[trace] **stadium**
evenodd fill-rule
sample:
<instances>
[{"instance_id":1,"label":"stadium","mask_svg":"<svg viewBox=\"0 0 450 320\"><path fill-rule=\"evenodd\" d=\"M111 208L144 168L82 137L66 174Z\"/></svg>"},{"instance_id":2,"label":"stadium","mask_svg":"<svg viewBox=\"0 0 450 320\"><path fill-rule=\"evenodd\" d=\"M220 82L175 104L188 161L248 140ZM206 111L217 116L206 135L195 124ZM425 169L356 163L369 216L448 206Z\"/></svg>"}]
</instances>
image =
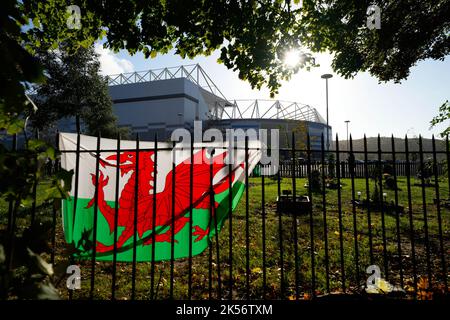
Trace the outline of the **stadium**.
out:
<instances>
[{"instance_id":1,"label":"stadium","mask_svg":"<svg viewBox=\"0 0 450 320\"><path fill-rule=\"evenodd\" d=\"M296 135L296 145L302 145L306 148L306 133L311 136L311 150L320 150L322 133L327 146L327 137L326 122L314 107L297 102L289 102L277 100L231 100L225 97L218 87L199 64L128 73L107 76L110 95L112 99L114 111L120 127L128 127L133 136L138 133L141 140L153 140L156 133L159 141L166 141L170 139L172 131L178 128L193 129L194 120L202 121L202 129L215 128L220 130L233 129L268 129L279 129L279 144L281 148L291 148L292 132ZM75 131L75 121L70 121L64 124L60 123L60 130ZM328 137L331 141L332 132L329 126Z\"/></svg>"}]
</instances>

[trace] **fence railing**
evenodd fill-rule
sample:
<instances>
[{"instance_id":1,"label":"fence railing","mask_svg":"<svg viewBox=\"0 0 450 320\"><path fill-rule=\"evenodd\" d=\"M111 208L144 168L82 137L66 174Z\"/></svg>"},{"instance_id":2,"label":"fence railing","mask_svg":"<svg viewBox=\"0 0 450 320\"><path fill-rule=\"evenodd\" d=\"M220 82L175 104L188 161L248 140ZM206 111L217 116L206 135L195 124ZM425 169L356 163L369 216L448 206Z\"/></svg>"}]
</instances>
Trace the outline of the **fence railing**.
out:
<instances>
[{"instance_id":1,"label":"fence railing","mask_svg":"<svg viewBox=\"0 0 450 320\"><path fill-rule=\"evenodd\" d=\"M59 204L55 204L49 216L36 205L31 211L30 219L51 219L53 228L52 236L49 241L52 247L51 263L66 261L81 266L82 280L81 290L65 290L64 283L60 287L69 299L87 298L96 299L163 299L167 298L186 299L307 299L334 292L361 293L371 275L366 272L370 266L380 272L375 274L397 287L397 291L420 299L424 291L428 295L448 292L449 273L447 267L450 251L450 171L448 167L450 157L449 142L445 151L436 151L434 137L432 150L423 150L419 139L419 161L410 160L407 138L404 152L396 152L392 141L392 151L377 150L378 160L368 162L366 140L364 153L365 161L341 161L354 153L350 138L350 150L325 150L322 136L322 148L319 152L320 160L312 160L309 137L306 150L290 149L292 160L280 164L278 172L271 177L245 171L246 190L239 204L227 218L220 233L214 220L214 194L211 177L209 190L210 208L203 208L210 213L210 231L216 227L215 235L210 237L208 249L195 257L190 249L189 258L174 260L174 236L170 242L171 258L165 261L142 263L136 261L136 255L130 263L119 262L115 259L111 262L98 261L99 254L96 250L96 228L99 215L95 215L90 239L94 244L89 260L79 260L64 250ZM99 171L101 153L122 153L119 139L116 150L101 151L99 142L94 150L80 150L80 140L78 135L74 169L76 202L79 185L88 182L78 180L80 156L86 152L97 155L95 190L95 210L98 211ZM7 218L8 231L13 239L23 226L18 226L14 215L21 212L10 203ZM132 245L135 253L138 242L137 221L141 218L136 212ZM140 152L153 151L157 162L158 153L162 151L156 144L153 150L140 149L137 138L136 158ZM117 253L117 240L120 233L116 223L114 230L114 257ZM192 219L193 204L191 200L188 210L183 215ZM170 187L175 201L177 185L174 179ZM445 154L447 161L438 163L437 154ZM189 244L192 248L194 230L189 229ZM138 192L134 192L133 207L139 203ZM193 193L194 179L190 179L189 194ZM196 175L195 165L185 174ZM173 215L168 227L173 230L175 219ZM306 159L298 162L298 154L307 155ZM395 159L401 153L406 160L400 162ZM426 163L426 155L432 156L433 161ZM326 160L330 154L334 154L334 161ZM158 172L155 168L152 174L158 180ZM227 188L233 194L231 182ZM293 134L292 145L297 145ZM389 156L389 162L381 159ZM154 201L154 213L158 204ZM248 168L248 159L243 167ZM116 188L116 209L118 201Z\"/></svg>"},{"instance_id":2,"label":"fence railing","mask_svg":"<svg viewBox=\"0 0 450 320\"><path fill-rule=\"evenodd\" d=\"M411 175L415 176L419 173L421 168L420 161L412 161L408 162L405 160L397 160L394 165L393 161L382 161L381 164L388 174L393 172L394 168L391 168L395 165L395 170L398 177L406 177L408 169ZM339 165L341 177L344 178L351 178L351 169L352 169L355 178L365 178L365 165L364 161L358 161L352 164L346 161L342 161ZM293 168L292 160L285 160L280 162L279 169L281 177L291 177ZM296 162L295 167L295 176L301 178L307 177L308 167L307 161L301 160ZM436 163L437 172L439 176L445 174L446 166L446 162L444 161ZM311 161L311 171L322 171L322 161ZM368 172L373 172L379 166L378 161L374 160L367 163ZM329 161L327 161L323 164L325 167L324 169L327 176L330 172Z\"/></svg>"}]
</instances>

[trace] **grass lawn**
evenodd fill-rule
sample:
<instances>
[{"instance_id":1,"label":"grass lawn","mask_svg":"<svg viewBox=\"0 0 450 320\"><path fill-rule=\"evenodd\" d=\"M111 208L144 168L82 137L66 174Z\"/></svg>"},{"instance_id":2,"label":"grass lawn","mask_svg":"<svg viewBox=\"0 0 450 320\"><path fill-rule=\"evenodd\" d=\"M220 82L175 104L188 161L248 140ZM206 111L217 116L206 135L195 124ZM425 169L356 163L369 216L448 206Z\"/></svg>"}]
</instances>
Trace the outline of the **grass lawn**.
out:
<instances>
[{"instance_id":1,"label":"grass lawn","mask_svg":"<svg viewBox=\"0 0 450 320\"><path fill-rule=\"evenodd\" d=\"M265 242L266 258L263 266L263 227L261 178L251 178L249 191L250 289L250 298L263 299L263 275L266 270L266 298L281 299L281 266L284 272L285 297L293 297L295 293L295 242L294 217L285 213L281 217L283 256L283 267L280 262L280 216L276 211L277 181L265 177ZM374 263L380 267L383 278L387 278L392 284L400 285L400 263L402 267L404 287L409 292L413 287L413 268L409 227L407 186L405 177L398 178L399 189L399 204L405 206L405 213L399 216L401 256L398 255L396 223L396 216L385 214L386 237L387 241L386 253L389 275L385 274L384 269L381 212L371 212ZM328 244L330 292L342 291L342 283L339 216L337 190L328 190L326 196L326 216L328 233L324 233L322 194L313 194L313 245L315 268L315 287L318 294L326 293L326 270L325 239L327 235ZM370 264L370 253L367 210L356 208L355 216L359 262L359 271L355 265L354 219L351 202L351 179L342 179L343 188L341 190L342 216L343 265L347 292L352 292L365 283L368 276L365 271ZM245 193L233 215L232 266L233 299L246 298L246 240ZM311 290L311 248L309 215L296 217L298 245L298 281L300 298L307 297ZM430 263L434 286L442 288L443 278L439 237L437 209L433 202L435 191L433 187L425 188L429 239ZM412 203L417 272L418 278L427 276L426 249L422 195L421 188L413 184L418 181L412 178ZM229 225L227 221L219 236L219 262L216 258L216 242L212 241L212 286L213 298L218 298L218 267L221 275L221 298L227 298L229 294ZM205 299L209 297L209 282L210 252L208 248L202 254L193 257L192 299ZM112 263L97 261L95 283L95 299L111 299ZM174 261L173 296L177 299L188 298L188 258ZM131 263L117 263L116 298L121 299L131 299ZM157 299L168 298L170 285L170 261L155 263L155 281L157 285ZM148 299L150 292L150 273L151 263L138 263L136 278L136 299ZM82 288L74 292L74 299L84 299L89 296L90 284L90 261L80 261L82 276ZM444 254L448 265L450 253L450 209L441 208ZM56 265L65 265L69 261L66 255L60 216L58 212ZM447 198L449 194L447 179L441 179L440 184L440 198ZM38 215L44 219L51 219L52 207L41 206ZM360 191L365 195L365 179L355 179L355 192ZM297 194L306 194L305 179L297 179ZM293 179L285 178L281 180L281 190L291 189ZM19 230L27 225L27 217L22 214L17 221ZM61 296L68 297L64 279L59 285ZM7 203L0 202L3 222L7 212ZM394 191L387 189L387 201L394 200ZM42 184L38 189L38 195L46 187ZM359 286L356 279L359 273L360 279ZM448 272L445 276L450 280Z\"/></svg>"}]
</instances>

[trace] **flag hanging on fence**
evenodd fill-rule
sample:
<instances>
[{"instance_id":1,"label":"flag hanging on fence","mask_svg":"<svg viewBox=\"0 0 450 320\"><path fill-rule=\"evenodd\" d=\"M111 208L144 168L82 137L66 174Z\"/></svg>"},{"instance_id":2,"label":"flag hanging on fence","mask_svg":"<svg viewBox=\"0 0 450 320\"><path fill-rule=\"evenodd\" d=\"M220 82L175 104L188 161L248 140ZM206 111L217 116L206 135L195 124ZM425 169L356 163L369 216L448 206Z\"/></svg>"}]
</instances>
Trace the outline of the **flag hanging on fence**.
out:
<instances>
[{"instance_id":1,"label":"flag hanging on fence","mask_svg":"<svg viewBox=\"0 0 450 320\"><path fill-rule=\"evenodd\" d=\"M192 255L200 254L208 247L209 239L215 235L221 228L228 215L237 205L245 187L245 150L240 146L229 152L225 143L195 143L193 154L193 181L191 187L191 154L190 147L174 146L170 143L158 143L156 158L154 149L156 143L140 141L138 150L135 141L120 141L120 151L117 153L117 140L100 138L99 158L97 155L97 137L80 135L80 152L76 152L77 148L77 134L60 133L59 144L62 153L61 160L62 168L75 171L77 158L79 156L78 188L75 196L76 174L73 175L70 197L63 201L62 214L65 240L78 248L78 258L91 258L93 245L95 213L97 210L96 247L96 260L112 261L114 249L114 235L117 208L117 261L133 261L133 244L136 236L136 261L152 261L153 239L155 240L155 261L171 259L172 251L172 233L174 233L174 258L189 257L189 234L191 199L189 190L192 186ZM250 174L261 158L260 141L254 140L248 142L248 170ZM232 159L231 170L228 164L227 157ZM96 184L98 188L96 202L95 189ZM116 204L116 187L119 191ZM211 188L211 172L213 179ZM230 193L230 177L232 182ZM231 196L232 207L229 206Z\"/></svg>"}]
</instances>

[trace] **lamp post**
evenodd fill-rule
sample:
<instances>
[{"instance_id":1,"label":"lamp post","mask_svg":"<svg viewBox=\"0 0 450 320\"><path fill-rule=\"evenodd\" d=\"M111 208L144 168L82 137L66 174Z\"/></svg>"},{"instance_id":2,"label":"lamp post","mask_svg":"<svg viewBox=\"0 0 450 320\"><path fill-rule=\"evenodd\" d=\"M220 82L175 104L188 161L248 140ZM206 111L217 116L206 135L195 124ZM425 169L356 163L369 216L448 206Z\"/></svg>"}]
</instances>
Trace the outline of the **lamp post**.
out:
<instances>
[{"instance_id":1,"label":"lamp post","mask_svg":"<svg viewBox=\"0 0 450 320\"><path fill-rule=\"evenodd\" d=\"M332 75L330 74L323 74L321 77L321 78L326 80L326 123L327 145L327 151L329 151L330 142L329 141L329 124L328 105L328 79L332 78Z\"/></svg>"},{"instance_id":2,"label":"lamp post","mask_svg":"<svg viewBox=\"0 0 450 320\"><path fill-rule=\"evenodd\" d=\"M346 125L347 141L347 150L349 150L349 133L348 128L350 121L351 120L345 120Z\"/></svg>"}]
</instances>

